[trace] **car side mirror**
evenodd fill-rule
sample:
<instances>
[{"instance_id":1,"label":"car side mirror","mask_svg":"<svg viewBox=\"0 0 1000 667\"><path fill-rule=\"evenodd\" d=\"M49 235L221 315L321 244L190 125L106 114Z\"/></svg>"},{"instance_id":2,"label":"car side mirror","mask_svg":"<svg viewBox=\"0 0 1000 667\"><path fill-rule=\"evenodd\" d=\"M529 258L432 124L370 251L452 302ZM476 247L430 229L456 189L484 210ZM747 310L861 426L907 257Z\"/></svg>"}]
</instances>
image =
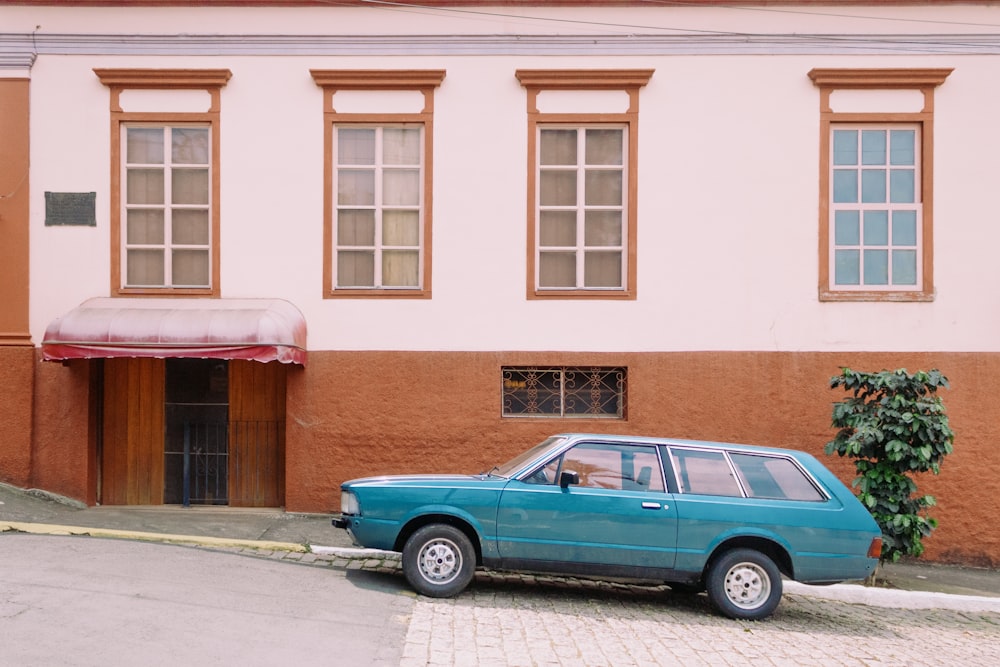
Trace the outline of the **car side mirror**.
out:
<instances>
[{"instance_id":1,"label":"car side mirror","mask_svg":"<svg viewBox=\"0 0 1000 667\"><path fill-rule=\"evenodd\" d=\"M560 487L564 489L571 485L579 485L580 481L580 478L578 473L574 471L565 470L560 473L559 483Z\"/></svg>"}]
</instances>

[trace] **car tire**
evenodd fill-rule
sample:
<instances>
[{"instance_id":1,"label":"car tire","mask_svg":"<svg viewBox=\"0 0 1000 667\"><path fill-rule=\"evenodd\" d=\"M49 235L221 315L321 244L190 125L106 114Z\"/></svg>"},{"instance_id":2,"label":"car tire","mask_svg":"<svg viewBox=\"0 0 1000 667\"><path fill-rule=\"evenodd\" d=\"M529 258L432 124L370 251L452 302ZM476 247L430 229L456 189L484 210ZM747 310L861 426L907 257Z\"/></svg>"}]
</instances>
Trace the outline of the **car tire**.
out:
<instances>
[{"instance_id":1,"label":"car tire","mask_svg":"<svg viewBox=\"0 0 1000 667\"><path fill-rule=\"evenodd\" d=\"M710 567L706 581L708 597L715 608L723 615L734 619L759 620L770 616L776 608L782 595L782 582L780 572L771 558L757 550L741 548L726 552L714 561Z\"/></svg>"},{"instance_id":2,"label":"car tire","mask_svg":"<svg viewBox=\"0 0 1000 667\"><path fill-rule=\"evenodd\" d=\"M461 530L447 524L430 524L415 531L406 542L402 554L402 565L405 578L418 593L429 597L444 598L456 595L466 588L473 578L476 565L475 551L470 540Z\"/></svg>"}]
</instances>

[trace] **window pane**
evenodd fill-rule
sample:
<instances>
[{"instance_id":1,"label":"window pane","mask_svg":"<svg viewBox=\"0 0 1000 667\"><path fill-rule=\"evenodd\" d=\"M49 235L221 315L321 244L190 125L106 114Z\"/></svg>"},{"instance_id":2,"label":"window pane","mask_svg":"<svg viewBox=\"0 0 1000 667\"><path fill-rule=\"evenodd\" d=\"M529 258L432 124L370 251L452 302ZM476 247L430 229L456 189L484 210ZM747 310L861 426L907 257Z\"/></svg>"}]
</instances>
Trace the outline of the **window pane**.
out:
<instances>
[{"instance_id":1,"label":"window pane","mask_svg":"<svg viewBox=\"0 0 1000 667\"><path fill-rule=\"evenodd\" d=\"M835 250L835 284L840 285L860 285L860 256L858 250Z\"/></svg>"},{"instance_id":2,"label":"window pane","mask_svg":"<svg viewBox=\"0 0 1000 667\"><path fill-rule=\"evenodd\" d=\"M890 134L891 147L890 162L893 165L915 165L915 131L911 130L892 130Z\"/></svg>"},{"instance_id":3,"label":"window pane","mask_svg":"<svg viewBox=\"0 0 1000 667\"><path fill-rule=\"evenodd\" d=\"M892 244L898 246L916 246L917 240L916 211L894 211L892 217Z\"/></svg>"},{"instance_id":4,"label":"window pane","mask_svg":"<svg viewBox=\"0 0 1000 667\"><path fill-rule=\"evenodd\" d=\"M858 165L858 132L854 130L835 130L833 133L833 165Z\"/></svg>"},{"instance_id":5,"label":"window pane","mask_svg":"<svg viewBox=\"0 0 1000 667\"><path fill-rule=\"evenodd\" d=\"M207 286L209 282L209 252L205 250L188 250L174 250L172 256L173 286Z\"/></svg>"},{"instance_id":6,"label":"window pane","mask_svg":"<svg viewBox=\"0 0 1000 667\"><path fill-rule=\"evenodd\" d=\"M561 415L561 372L557 370L530 368L504 368L503 373L503 415Z\"/></svg>"},{"instance_id":7,"label":"window pane","mask_svg":"<svg viewBox=\"0 0 1000 667\"><path fill-rule=\"evenodd\" d=\"M576 245L576 211L540 211L539 236L539 246L544 247L563 247Z\"/></svg>"},{"instance_id":8,"label":"window pane","mask_svg":"<svg viewBox=\"0 0 1000 667\"><path fill-rule=\"evenodd\" d=\"M128 164L164 164L164 133L162 128L127 128L126 133L126 160Z\"/></svg>"},{"instance_id":9,"label":"window pane","mask_svg":"<svg viewBox=\"0 0 1000 667\"><path fill-rule=\"evenodd\" d=\"M864 214L864 245L888 245L888 211L866 211Z\"/></svg>"},{"instance_id":10,"label":"window pane","mask_svg":"<svg viewBox=\"0 0 1000 667\"><path fill-rule=\"evenodd\" d=\"M718 452L672 449L671 454L682 493L710 495L743 496L740 488L724 455Z\"/></svg>"},{"instance_id":11,"label":"window pane","mask_svg":"<svg viewBox=\"0 0 1000 667\"><path fill-rule=\"evenodd\" d=\"M419 261L419 255L417 251L403 251L389 250L382 253L382 282L384 287L418 287Z\"/></svg>"},{"instance_id":12,"label":"window pane","mask_svg":"<svg viewBox=\"0 0 1000 667\"><path fill-rule=\"evenodd\" d=\"M599 367L563 368L563 411L565 416L576 414L593 416L606 415L622 416L622 405L625 375L622 369ZM628 447L628 449L638 451L638 447Z\"/></svg>"},{"instance_id":13,"label":"window pane","mask_svg":"<svg viewBox=\"0 0 1000 667\"><path fill-rule=\"evenodd\" d=\"M420 171L411 169L392 169L383 171L383 183L382 204L389 206L415 206L420 204Z\"/></svg>"},{"instance_id":14,"label":"window pane","mask_svg":"<svg viewBox=\"0 0 1000 667\"><path fill-rule=\"evenodd\" d=\"M565 171L543 170L540 175L540 202L542 206L575 206L577 202L577 176L576 171Z\"/></svg>"},{"instance_id":15,"label":"window pane","mask_svg":"<svg viewBox=\"0 0 1000 667\"><path fill-rule=\"evenodd\" d=\"M373 170L345 170L338 171L338 205L362 205L373 206L375 199L375 179Z\"/></svg>"},{"instance_id":16,"label":"window pane","mask_svg":"<svg viewBox=\"0 0 1000 667\"><path fill-rule=\"evenodd\" d=\"M209 245L209 215L207 210L174 210L172 218L172 240L174 244L189 245Z\"/></svg>"},{"instance_id":17,"label":"window pane","mask_svg":"<svg viewBox=\"0 0 1000 667\"><path fill-rule=\"evenodd\" d=\"M833 173L833 201L837 203L854 203L858 202L858 172L855 170L835 170Z\"/></svg>"},{"instance_id":18,"label":"window pane","mask_svg":"<svg viewBox=\"0 0 1000 667\"><path fill-rule=\"evenodd\" d=\"M373 246L375 239L375 210L339 210L337 220L337 244L353 246Z\"/></svg>"},{"instance_id":19,"label":"window pane","mask_svg":"<svg viewBox=\"0 0 1000 667\"><path fill-rule=\"evenodd\" d=\"M585 165L623 165L623 131L619 129L587 129L585 137Z\"/></svg>"},{"instance_id":20,"label":"window pane","mask_svg":"<svg viewBox=\"0 0 1000 667\"><path fill-rule=\"evenodd\" d=\"M596 211L592 210L585 213L585 245L589 247L600 246L622 246L622 215L620 211Z\"/></svg>"},{"instance_id":21,"label":"window pane","mask_svg":"<svg viewBox=\"0 0 1000 667\"><path fill-rule=\"evenodd\" d=\"M862 203L882 203L886 202L886 170L862 170L861 174L862 188Z\"/></svg>"},{"instance_id":22,"label":"window pane","mask_svg":"<svg viewBox=\"0 0 1000 667\"><path fill-rule=\"evenodd\" d=\"M610 171L600 170L586 170L585 175L585 204L589 206L620 206L622 202L623 173L619 170Z\"/></svg>"},{"instance_id":23,"label":"window pane","mask_svg":"<svg viewBox=\"0 0 1000 667\"><path fill-rule=\"evenodd\" d=\"M887 136L885 130L866 130L862 132L862 164L867 165L885 165L887 161L886 158L886 146Z\"/></svg>"},{"instance_id":24,"label":"window pane","mask_svg":"<svg viewBox=\"0 0 1000 667\"><path fill-rule=\"evenodd\" d=\"M126 187L127 193L125 201L129 204L151 205L164 203L164 173L162 169L129 169L126 177L127 183Z\"/></svg>"},{"instance_id":25,"label":"window pane","mask_svg":"<svg viewBox=\"0 0 1000 667\"><path fill-rule=\"evenodd\" d=\"M420 214L416 211L386 211L382 217L382 242L386 245L420 246Z\"/></svg>"},{"instance_id":26,"label":"window pane","mask_svg":"<svg viewBox=\"0 0 1000 667\"><path fill-rule=\"evenodd\" d=\"M337 133L338 164L345 165L375 165L375 141L376 131L372 129L364 129L339 127Z\"/></svg>"},{"instance_id":27,"label":"window pane","mask_svg":"<svg viewBox=\"0 0 1000 667\"><path fill-rule=\"evenodd\" d=\"M864 250L864 283L867 285L888 285L888 250Z\"/></svg>"},{"instance_id":28,"label":"window pane","mask_svg":"<svg viewBox=\"0 0 1000 667\"><path fill-rule=\"evenodd\" d=\"M337 255L337 287L374 287L374 251L340 251Z\"/></svg>"},{"instance_id":29,"label":"window pane","mask_svg":"<svg viewBox=\"0 0 1000 667\"><path fill-rule=\"evenodd\" d=\"M738 470L750 497L805 501L823 501L824 497L801 470L789 459L734 453L730 453L731 459Z\"/></svg>"},{"instance_id":30,"label":"window pane","mask_svg":"<svg viewBox=\"0 0 1000 667\"><path fill-rule=\"evenodd\" d=\"M391 246L419 246L419 213L415 211L386 211L383 215L383 244Z\"/></svg>"},{"instance_id":31,"label":"window pane","mask_svg":"<svg viewBox=\"0 0 1000 667\"><path fill-rule=\"evenodd\" d=\"M577 165L577 131L572 129L546 129L540 131L540 165Z\"/></svg>"},{"instance_id":32,"label":"window pane","mask_svg":"<svg viewBox=\"0 0 1000 667\"><path fill-rule=\"evenodd\" d=\"M541 287L555 288L560 287L576 287L576 253L562 253L544 252L539 254L539 283Z\"/></svg>"},{"instance_id":33,"label":"window pane","mask_svg":"<svg viewBox=\"0 0 1000 667\"><path fill-rule=\"evenodd\" d=\"M585 252L584 266L585 272L584 278L585 286L590 288L609 287L621 287L621 274L622 260L621 253L615 252Z\"/></svg>"},{"instance_id":34,"label":"window pane","mask_svg":"<svg viewBox=\"0 0 1000 667\"><path fill-rule=\"evenodd\" d=\"M391 165L420 165L420 144L421 130L417 128L384 128L383 133L383 163Z\"/></svg>"},{"instance_id":35,"label":"window pane","mask_svg":"<svg viewBox=\"0 0 1000 667\"><path fill-rule=\"evenodd\" d=\"M908 169L894 169L890 171L890 201L894 203L911 203L915 202L915 171Z\"/></svg>"},{"instance_id":36,"label":"window pane","mask_svg":"<svg viewBox=\"0 0 1000 667\"><path fill-rule=\"evenodd\" d=\"M172 162L176 164L193 164L206 165L209 161L209 128L173 128L172 133Z\"/></svg>"},{"instance_id":37,"label":"window pane","mask_svg":"<svg viewBox=\"0 0 1000 667\"><path fill-rule=\"evenodd\" d=\"M850 210L848 211L835 211L835 231L834 233L836 245L859 245L860 241L860 215L858 210Z\"/></svg>"},{"instance_id":38,"label":"window pane","mask_svg":"<svg viewBox=\"0 0 1000 667\"><path fill-rule=\"evenodd\" d=\"M160 244L164 243L164 215L162 210L133 210L127 211L126 235L126 243L133 245Z\"/></svg>"},{"instance_id":39,"label":"window pane","mask_svg":"<svg viewBox=\"0 0 1000 667\"><path fill-rule=\"evenodd\" d=\"M173 204L198 205L207 205L209 201L209 171L205 169L173 169L172 174L172 195L171 200Z\"/></svg>"},{"instance_id":40,"label":"window pane","mask_svg":"<svg viewBox=\"0 0 1000 667\"><path fill-rule=\"evenodd\" d=\"M158 250L141 249L143 250L127 250L127 286L164 286L164 251Z\"/></svg>"},{"instance_id":41,"label":"window pane","mask_svg":"<svg viewBox=\"0 0 1000 667\"><path fill-rule=\"evenodd\" d=\"M917 281L917 255L915 250L893 250L892 257L893 266L892 264L893 284L900 285L915 285Z\"/></svg>"}]
</instances>

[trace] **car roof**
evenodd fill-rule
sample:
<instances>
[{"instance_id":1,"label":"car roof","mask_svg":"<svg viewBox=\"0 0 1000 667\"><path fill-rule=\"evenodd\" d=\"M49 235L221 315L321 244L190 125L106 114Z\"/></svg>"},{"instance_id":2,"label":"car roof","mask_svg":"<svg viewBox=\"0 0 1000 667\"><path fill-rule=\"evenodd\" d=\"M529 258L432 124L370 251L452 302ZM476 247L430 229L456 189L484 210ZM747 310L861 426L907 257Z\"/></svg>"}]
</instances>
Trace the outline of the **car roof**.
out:
<instances>
[{"instance_id":1,"label":"car roof","mask_svg":"<svg viewBox=\"0 0 1000 667\"><path fill-rule=\"evenodd\" d=\"M724 450L740 450L754 453L799 456L803 455L810 456L806 453L795 449L717 441L697 440L663 437L616 434L584 433L574 433L559 433L557 436L576 442L584 440L595 440L605 442L614 442L665 445L673 445L705 449Z\"/></svg>"}]
</instances>

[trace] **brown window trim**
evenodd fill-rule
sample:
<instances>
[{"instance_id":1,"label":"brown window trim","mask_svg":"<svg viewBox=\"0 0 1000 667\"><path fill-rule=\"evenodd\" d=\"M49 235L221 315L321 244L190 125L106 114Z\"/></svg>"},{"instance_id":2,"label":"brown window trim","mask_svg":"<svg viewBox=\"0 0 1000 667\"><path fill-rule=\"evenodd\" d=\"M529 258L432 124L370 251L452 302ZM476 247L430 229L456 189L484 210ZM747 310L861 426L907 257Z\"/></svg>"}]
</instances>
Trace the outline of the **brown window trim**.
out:
<instances>
[{"instance_id":1,"label":"brown window trim","mask_svg":"<svg viewBox=\"0 0 1000 667\"><path fill-rule=\"evenodd\" d=\"M323 91L324 141L324 214L323 237L323 298L403 298L430 299L432 294L432 286L433 140L434 93L445 77L446 70L314 70L309 70L315 82ZM333 196L334 167L333 152L334 126L350 123L382 124L401 123L421 123L424 129L423 225L421 243L423 256L422 287L418 289L347 289L334 287L333 266L333 240L335 202ZM334 93L343 90L389 90L418 91L423 95L424 107L420 112L378 114L337 112L333 104Z\"/></svg>"},{"instance_id":2,"label":"brown window trim","mask_svg":"<svg viewBox=\"0 0 1000 667\"><path fill-rule=\"evenodd\" d=\"M819 225L819 268L818 295L820 301L839 301L928 302L934 300L933 263L933 143L934 91L953 72L952 68L922 69L817 69L810 70L808 76L820 90L820 150ZM829 175L831 126L840 123L912 123L921 125L921 153L922 253L921 257L923 281L916 290L870 291L849 291L836 289L830 285L830 229L829 220L830 188ZM922 111L910 113L835 113L830 106L830 97L834 91L847 89L904 89L919 90L923 96Z\"/></svg>"},{"instance_id":3,"label":"brown window trim","mask_svg":"<svg viewBox=\"0 0 1000 667\"><path fill-rule=\"evenodd\" d=\"M111 153L111 296L219 296L221 292L220 279L220 176L219 168L221 88L226 85L232 74L229 69L112 69L94 68L94 73L110 91ZM211 288L127 288L122 286L121 171L121 125L131 122L151 122L167 124L186 122L206 123L211 127L212 144L211 271ZM121 92L133 89L183 89L208 91L210 98L209 111L200 113L177 113L124 112L120 103Z\"/></svg>"},{"instance_id":4,"label":"brown window trim","mask_svg":"<svg viewBox=\"0 0 1000 667\"><path fill-rule=\"evenodd\" d=\"M515 75L526 91L528 124L527 153L528 157L527 218L527 264L526 299L576 299L635 300L637 295L636 276L636 243L639 89L647 84L655 69L588 70L516 70ZM627 264L625 284L621 290L542 290L537 288L535 275L536 267L536 173L537 125L551 123L615 123L627 126L629 158L626 167L628 182L625 207L627 218L625 258ZM538 94L546 90L621 90L627 93L629 100L628 110L623 113L556 114L540 112L537 105Z\"/></svg>"}]
</instances>

